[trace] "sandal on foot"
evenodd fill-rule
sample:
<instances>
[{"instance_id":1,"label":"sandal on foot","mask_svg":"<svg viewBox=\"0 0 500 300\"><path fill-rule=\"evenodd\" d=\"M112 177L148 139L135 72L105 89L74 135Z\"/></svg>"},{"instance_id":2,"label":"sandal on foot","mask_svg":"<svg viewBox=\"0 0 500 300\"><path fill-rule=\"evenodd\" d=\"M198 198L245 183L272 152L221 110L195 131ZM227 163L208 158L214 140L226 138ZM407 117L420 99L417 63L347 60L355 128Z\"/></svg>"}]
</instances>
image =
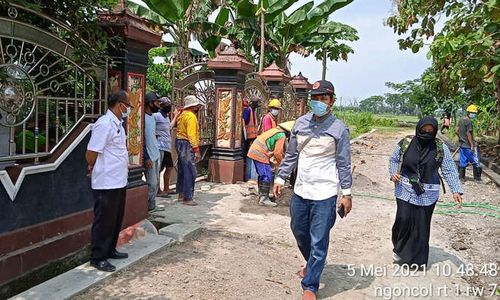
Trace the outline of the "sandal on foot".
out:
<instances>
[{"instance_id":1,"label":"sandal on foot","mask_svg":"<svg viewBox=\"0 0 500 300\"><path fill-rule=\"evenodd\" d=\"M193 201L194 200L190 200L188 201L182 201L182 204L190 206L196 206L199 204Z\"/></svg>"}]
</instances>

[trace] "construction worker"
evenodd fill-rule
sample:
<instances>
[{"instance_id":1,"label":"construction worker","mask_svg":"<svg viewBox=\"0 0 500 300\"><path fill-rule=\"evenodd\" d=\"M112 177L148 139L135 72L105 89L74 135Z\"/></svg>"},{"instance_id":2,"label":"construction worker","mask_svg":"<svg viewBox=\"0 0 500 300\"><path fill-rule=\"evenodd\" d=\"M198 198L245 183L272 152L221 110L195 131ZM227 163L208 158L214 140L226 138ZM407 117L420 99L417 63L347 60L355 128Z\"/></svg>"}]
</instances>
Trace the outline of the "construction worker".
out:
<instances>
[{"instance_id":1,"label":"construction worker","mask_svg":"<svg viewBox=\"0 0 500 300\"><path fill-rule=\"evenodd\" d=\"M267 131L258 136L251 146L247 156L253 160L258 174L259 200L260 205L275 207L278 205L270 200L269 195L273 178L273 169L277 168L280 165L285 153L285 145L295 121L289 121L278 125L278 126Z\"/></svg>"},{"instance_id":2,"label":"construction worker","mask_svg":"<svg viewBox=\"0 0 500 300\"><path fill-rule=\"evenodd\" d=\"M270 101L268 105L268 113L264 116L262 118L259 130L259 134L263 133L273 128L276 128L277 120L277 119L282 108L281 102L277 99L275 98L271 100Z\"/></svg>"},{"instance_id":3,"label":"construction worker","mask_svg":"<svg viewBox=\"0 0 500 300\"><path fill-rule=\"evenodd\" d=\"M466 168L470 162L473 166L473 175L475 180L481 180L481 176L482 170L480 166L479 155L479 149L477 145L474 140L472 119L476 118L478 111L478 106L473 104L472 104L467 107L466 111L466 115L459 121L458 126L456 130L459 140L460 152L459 175L460 179L465 179Z\"/></svg>"},{"instance_id":4,"label":"construction worker","mask_svg":"<svg viewBox=\"0 0 500 300\"><path fill-rule=\"evenodd\" d=\"M256 110L259 104L259 98L252 97L249 102L245 99L243 103L244 106L242 116L244 124L244 146L243 153L244 157L246 157L251 145L258 135L258 127ZM247 182L257 184L257 175L253 161L247 157L245 165L245 179Z\"/></svg>"}]
</instances>

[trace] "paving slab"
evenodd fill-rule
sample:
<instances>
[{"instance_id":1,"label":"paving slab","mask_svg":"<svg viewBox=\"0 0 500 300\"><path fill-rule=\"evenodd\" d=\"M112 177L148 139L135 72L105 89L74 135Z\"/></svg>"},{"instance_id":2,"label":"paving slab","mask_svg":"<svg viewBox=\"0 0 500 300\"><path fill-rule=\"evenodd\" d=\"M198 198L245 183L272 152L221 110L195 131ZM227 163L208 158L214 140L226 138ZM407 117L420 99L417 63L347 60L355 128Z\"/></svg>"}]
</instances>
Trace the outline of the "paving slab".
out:
<instances>
[{"instance_id":1,"label":"paving slab","mask_svg":"<svg viewBox=\"0 0 500 300\"><path fill-rule=\"evenodd\" d=\"M173 224L160 229L159 234L175 239L176 241L183 242L186 240L195 236L201 232L202 228L199 224L185 224L181 223L179 224Z\"/></svg>"},{"instance_id":2,"label":"paving slab","mask_svg":"<svg viewBox=\"0 0 500 300\"><path fill-rule=\"evenodd\" d=\"M57 300L68 299L86 290L110 276L115 274L96 270L88 262L69 271L51 279L26 291L11 298L15 300ZM161 235L148 235L143 238L132 243L123 246L118 250L129 253L129 258L121 260L109 260L112 264L116 266L117 272L143 259L164 248L176 244L175 240L169 237Z\"/></svg>"}]
</instances>

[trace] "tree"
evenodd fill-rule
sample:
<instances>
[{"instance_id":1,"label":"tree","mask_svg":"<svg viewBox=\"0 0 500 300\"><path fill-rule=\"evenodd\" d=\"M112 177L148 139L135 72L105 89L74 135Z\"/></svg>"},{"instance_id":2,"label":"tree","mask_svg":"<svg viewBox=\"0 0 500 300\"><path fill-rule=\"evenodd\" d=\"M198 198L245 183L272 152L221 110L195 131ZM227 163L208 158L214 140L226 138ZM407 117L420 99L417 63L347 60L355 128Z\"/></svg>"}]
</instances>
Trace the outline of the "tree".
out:
<instances>
[{"instance_id":1,"label":"tree","mask_svg":"<svg viewBox=\"0 0 500 300\"><path fill-rule=\"evenodd\" d=\"M220 35L214 34L214 31L219 30L224 26L228 19L229 14L228 9L223 7L220 11L216 19L215 23L208 22L208 17L214 10L218 8L217 4L209 0L185 0L181 1L175 0L144 0L148 7L152 12L142 9L137 11L141 13L143 17L148 18L155 22L159 22L164 31L170 35L178 46L176 56L182 66L187 66L190 62L189 43L191 40L192 35L197 35L198 39L203 47L210 53L214 55L216 47L219 45L221 39Z\"/></svg>"},{"instance_id":2,"label":"tree","mask_svg":"<svg viewBox=\"0 0 500 300\"><path fill-rule=\"evenodd\" d=\"M383 96L372 96L370 97L365 99L360 102L359 106L362 111L365 111L375 113L379 113L383 112L384 108L384 102L385 100Z\"/></svg>"},{"instance_id":3,"label":"tree","mask_svg":"<svg viewBox=\"0 0 500 300\"><path fill-rule=\"evenodd\" d=\"M337 61L340 59L347 61L349 53L355 53L350 46L343 43L339 43L339 41L355 41L359 39L356 30L350 26L339 22L330 21L317 27L318 28L311 33L311 37L303 45L309 45L306 49L310 52L314 52L315 58L318 60L322 60L323 71L322 72L322 79L325 80L326 76L327 60L333 61Z\"/></svg>"},{"instance_id":4,"label":"tree","mask_svg":"<svg viewBox=\"0 0 500 300\"><path fill-rule=\"evenodd\" d=\"M269 44L269 48L275 53L274 59L280 68L288 70L289 55L293 52L298 53L305 56L309 55L309 51L306 49L306 45L312 48L310 41L314 38L318 37L318 27L335 11L351 3L353 0L326 0L315 6L313 1L308 2L297 9L289 15L284 12L277 16L275 21L270 24L266 29L267 36L266 40ZM331 29L331 24L322 29ZM318 39L319 43L323 41L322 37Z\"/></svg>"},{"instance_id":5,"label":"tree","mask_svg":"<svg viewBox=\"0 0 500 300\"><path fill-rule=\"evenodd\" d=\"M500 112L500 7L497 0L442 0L438 1L428 0L395 0L396 13L387 19L387 23L398 35L409 34L407 37L398 41L401 49L410 49L414 52L418 52L430 37L434 38L430 45L429 57L432 58L432 73L424 75L424 80L427 86L431 87L444 99L452 99L458 94L463 93L468 94L470 102L480 102L487 98L493 100L495 95L497 114ZM435 32L435 24L440 17L446 17L443 29L439 32Z\"/></svg>"}]
</instances>

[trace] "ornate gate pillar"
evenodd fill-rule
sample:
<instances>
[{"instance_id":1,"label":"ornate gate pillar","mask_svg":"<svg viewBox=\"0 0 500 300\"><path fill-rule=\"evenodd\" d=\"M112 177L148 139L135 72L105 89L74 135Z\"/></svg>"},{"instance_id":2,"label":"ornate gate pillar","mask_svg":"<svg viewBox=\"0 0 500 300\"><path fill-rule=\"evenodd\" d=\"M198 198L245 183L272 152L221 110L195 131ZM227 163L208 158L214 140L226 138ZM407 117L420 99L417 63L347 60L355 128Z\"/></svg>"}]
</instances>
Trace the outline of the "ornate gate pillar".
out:
<instances>
[{"instance_id":1,"label":"ornate gate pillar","mask_svg":"<svg viewBox=\"0 0 500 300\"><path fill-rule=\"evenodd\" d=\"M213 182L234 183L244 180L244 160L242 156L243 137L242 134L242 116L244 92L245 76L253 70L253 66L233 46L229 46L226 50L218 54L218 56L208 62L208 67L215 71L215 87L216 91L215 112L215 132L214 145L212 149L212 155L209 161L209 180Z\"/></svg>"},{"instance_id":2,"label":"ornate gate pillar","mask_svg":"<svg viewBox=\"0 0 500 300\"><path fill-rule=\"evenodd\" d=\"M267 81L267 83L270 93L270 99L277 98L281 100L284 109L278 118L279 122L283 121L284 118L286 118L284 111L291 108L285 106L287 105L283 102L284 96L285 87L290 81L292 77L289 76L273 62L272 64L263 70L260 74L263 79ZM265 111L267 108L267 103L264 103L265 107L261 107Z\"/></svg>"},{"instance_id":3,"label":"ornate gate pillar","mask_svg":"<svg viewBox=\"0 0 500 300\"><path fill-rule=\"evenodd\" d=\"M293 77L290 83L293 88L295 89L297 98L298 111L297 112L298 116L301 116L307 113L307 107L308 93L312 86L313 85L308 82L308 78L304 77L300 71L299 74Z\"/></svg>"},{"instance_id":4,"label":"ornate gate pillar","mask_svg":"<svg viewBox=\"0 0 500 300\"><path fill-rule=\"evenodd\" d=\"M143 161L142 154L144 118L144 102L148 56L148 52L151 48L159 46L161 41L161 34L149 29L147 22L131 12L126 6L125 1L120 1L118 5L109 12L100 14L101 26L105 29L109 36L120 36L124 42L115 49L109 49L109 53L114 58L108 72L108 93L116 89L122 89L128 92L130 101L134 107L126 122L126 127L128 138L127 144L129 151L129 179L123 227L127 227L147 218L147 185L142 181Z\"/></svg>"},{"instance_id":5,"label":"ornate gate pillar","mask_svg":"<svg viewBox=\"0 0 500 300\"><path fill-rule=\"evenodd\" d=\"M264 69L260 74L267 82L271 94L271 98L276 98L281 99L283 96L284 87L292 78L289 76L273 62L270 66Z\"/></svg>"}]
</instances>

